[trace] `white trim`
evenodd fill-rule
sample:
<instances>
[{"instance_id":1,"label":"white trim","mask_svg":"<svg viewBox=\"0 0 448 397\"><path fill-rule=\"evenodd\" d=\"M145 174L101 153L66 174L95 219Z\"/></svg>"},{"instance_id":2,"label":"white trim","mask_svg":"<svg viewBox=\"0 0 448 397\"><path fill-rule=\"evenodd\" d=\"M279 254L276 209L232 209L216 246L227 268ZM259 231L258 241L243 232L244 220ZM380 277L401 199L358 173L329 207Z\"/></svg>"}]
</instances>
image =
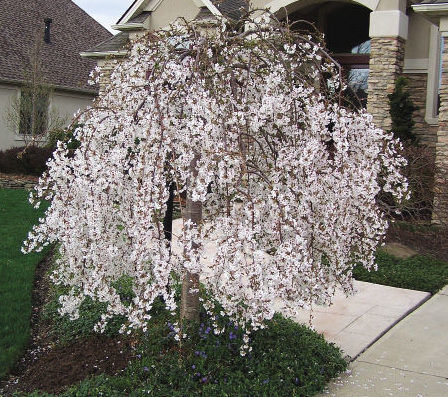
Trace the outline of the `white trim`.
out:
<instances>
[{"instance_id":1,"label":"white trim","mask_svg":"<svg viewBox=\"0 0 448 397\"><path fill-rule=\"evenodd\" d=\"M144 24L142 23L127 23L125 24L121 24L111 25L111 28L115 30L123 31L132 30L141 30L145 28Z\"/></svg>"},{"instance_id":2,"label":"white trim","mask_svg":"<svg viewBox=\"0 0 448 397\"><path fill-rule=\"evenodd\" d=\"M426 104L425 119L428 124L433 125L438 124L437 109L439 84L440 72L440 62L441 56L440 52L441 46L440 34L439 29L432 24L430 32L429 54L428 67L427 94L426 99Z\"/></svg>"},{"instance_id":3,"label":"white trim","mask_svg":"<svg viewBox=\"0 0 448 397\"><path fill-rule=\"evenodd\" d=\"M206 7L211 11L213 15L218 16L222 16L221 12L219 11L217 7L213 5L213 3L209 0L192 0L197 7L200 8L202 3L202 7Z\"/></svg>"},{"instance_id":4,"label":"white trim","mask_svg":"<svg viewBox=\"0 0 448 397\"><path fill-rule=\"evenodd\" d=\"M448 4L415 4L417 5L412 5L414 12L419 13L440 14L442 14L448 11Z\"/></svg>"},{"instance_id":5,"label":"white trim","mask_svg":"<svg viewBox=\"0 0 448 397\"><path fill-rule=\"evenodd\" d=\"M155 11L164 0L140 0L135 3L131 9L119 19L118 23L111 27L115 30L128 30L132 29L130 24L126 23L139 11L147 11L151 12ZM218 16L222 16L221 12L218 9L210 0L191 0L198 8L207 7L214 15ZM141 27L144 28L144 26Z\"/></svg>"},{"instance_id":6,"label":"white trim","mask_svg":"<svg viewBox=\"0 0 448 397\"><path fill-rule=\"evenodd\" d=\"M140 0L136 2L135 3L124 15L122 15L118 21L117 25L126 24L128 21L138 10L143 4L144 2L148 2L150 0Z\"/></svg>"},{"instance_id":7,"label":"white trim","mask_svg":"<svg viewBox=\"0 0 448 397\"><path fill-rule=\"evenodd\" d=\"M404 60L404 65L403 72L406 73L421 73L423 74L428 72L429 58L413 59L409 58Z\"/></svg>"},{"instance_id":8,"label":"white trim","mask_svg":"<svg viewBox=\"0 0 448 397\"><path fill-rule=\"evenodd\" d=\"M270 9L270 11L274 13L278 11L283 8L295 3L299 4L300 2L304 3L304 6L309 5L316 2L316 0L273 0L267 4L266 8ZM357 3L373 11L377 8L380 0L352 0L351 3Z\"/></svg>"},{"instance_id":9,"label":"white trim","mask_svg":"<svg viewBox=\"0 0 448 397\"><path fill-rule=\"evenodd\" d=\"M406 40L408 36L408 27L409 19L407 15L401 11L397 10L389 10L385 11L374 11L370 13L370 22L369 37L400 37Z\"/></svg>"},{"instance_id":10,"label":"white trim","mask_svg":"<svg viewBox=\"0 0 448 397\"><path fill-rule=\"evenodd\" d=\"M119 51L114 51L94 52L82 52L81 51L80 56L84 58L103 58L111 55L120 56L125 56L129 53L125 50L121 50Z\"/></svg>"},{"instance_id":11,"label":"white trim","mask_svg":"<svg viewBox=\"0 0 448 397\"><path fill-rule=\"evenodd\" d=\"M164 0L139 0L119 19L117 24L115 26L119 25L123 25L127 23L138 11L151 11L149 12L155 11L158 7L163 1Z\"/></svg>"}]
</instances>

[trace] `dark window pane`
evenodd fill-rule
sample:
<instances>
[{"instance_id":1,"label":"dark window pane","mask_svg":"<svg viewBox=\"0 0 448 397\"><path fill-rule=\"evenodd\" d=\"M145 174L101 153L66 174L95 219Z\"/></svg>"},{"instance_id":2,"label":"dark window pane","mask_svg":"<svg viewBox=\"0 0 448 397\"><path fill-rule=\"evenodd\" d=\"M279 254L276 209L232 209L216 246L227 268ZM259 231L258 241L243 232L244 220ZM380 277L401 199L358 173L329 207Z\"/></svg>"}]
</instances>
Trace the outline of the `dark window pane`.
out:
<instances>
[{"instance_id":1,"label":"dark window pane","mask_svg":"<svg viewBox=\"0 0 448 397\"><path fill-rule=\"evenodd\" d=\"M48 107L49 101L48 94L44 89L38 88L34 91L26 88L21 91L20 110L20 114L19 133L25 135L40 135L45 133L47 127Z\"/></svg>"}]
</instances>

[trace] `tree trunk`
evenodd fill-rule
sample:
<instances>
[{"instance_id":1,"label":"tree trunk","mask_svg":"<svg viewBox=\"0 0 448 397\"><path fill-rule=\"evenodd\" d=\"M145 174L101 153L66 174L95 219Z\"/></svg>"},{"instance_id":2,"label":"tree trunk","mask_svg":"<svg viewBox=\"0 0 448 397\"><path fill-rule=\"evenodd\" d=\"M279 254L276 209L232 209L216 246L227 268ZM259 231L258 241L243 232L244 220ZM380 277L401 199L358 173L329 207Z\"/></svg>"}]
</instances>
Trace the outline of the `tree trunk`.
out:
<instances>
[{"instance_id":1,"label":"tree trunk","mask_svg":"<svg viewBox=\"0 0 448 397\"><path fill-rule=\"evenodd\" d=\"M175 186L173 182L169 182L169 197L167 203L167 208L163 221L165 239L170 242L172 241L172 224L173 218L174 196L174 192Z\"/></svg>"},{"instance_id":2,"label":"tree trunk","mask_svg":"<svg viewBox=\"0 0 448 397\"><path fill-rule=\"evenodd\" d=\"M182 283L181 306L181 320L199 321L199 274L195 274L185 271ZM198 226L202 221L202 203L192 201L191 194L187 191L185 217L184 221L190 220ZM198 173L196 167L199 158L196 154L190 165L190 168L192 172L193 178L196 178Z\"/></svg>"}]
</instances>

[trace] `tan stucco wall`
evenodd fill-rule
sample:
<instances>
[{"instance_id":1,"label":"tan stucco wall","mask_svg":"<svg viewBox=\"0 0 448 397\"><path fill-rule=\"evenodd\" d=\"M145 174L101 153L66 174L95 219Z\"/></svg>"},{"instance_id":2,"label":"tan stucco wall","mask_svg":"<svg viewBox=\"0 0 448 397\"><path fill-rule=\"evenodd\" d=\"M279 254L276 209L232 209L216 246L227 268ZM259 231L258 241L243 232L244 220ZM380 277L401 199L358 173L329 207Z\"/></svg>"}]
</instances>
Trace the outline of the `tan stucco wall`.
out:
<instances>
[{"instance_id":1,"label":"tan stucco wall","mask_svg":"<svg viewBox=\"0 0 448 397\"><path fill-rule=\"evenodd\" d=\"M164 0L160 5L151 15L151 30L155 30L160 29L165 27L175 20L178 17L184 17L188 20L194 19L200 10L192 1Z\"/></svg>"},{"instance_id":2,"label":"tan stucco wall","mask_svg":"<svg viewBox=\"0 0 448 397\"><path fill-rule=\"evenodd\" d=\"M414 13L409 14L409 30L407 44L406 42L405 58L414 59L427 59L429 55L429 44L431 28L431 23L426 19L421 16Z\"/></svg>"},{"instance_id":3,"label":"tan stucco wall","mask_svg":"<svg viewBox=\"0 0 448 397\"><path fill-rule=\"evenodd\" d=\"M54 92L51 98L50 106L51 110L54 110L58 115L66 120L67 124L72 120L75 113L80 109L84 109L92 103L93 97L89 96L68 93L62 92Z\"/></svg>"},{"instance_id":4,"label":"tan stucco wall","mask_svg":"<svg viewBox=\"0 0 448 397\"><path fill-rule=\"evenodd\" d=\"M52 93L50 100L49 115L55 114L64 119L67 126L71 121L74 114L80 109L85 109L91 102L94 96L85 95L76 93L72 93L60 91L56 91ZM4 150L13 147L23 146L24 142L7 124L6 119L6 113L10 107L12 102L19 94L19 88L16 86L0 85L0 150Z\"/></svg>"},{"instance_id":5,"label":"tan stucco wall","mask_svg":"<svg viewBox=\"0 0 448 397\"><path fill-rule=\"evenodd\" d=\"M7 148L12 147L17 145L14 140L15 136L14 132L9 129L6 117L7 112L10 107L12 102L18 95L18 90L15 86L0 85L0 150Z\"/></svg>"}]
</instances>

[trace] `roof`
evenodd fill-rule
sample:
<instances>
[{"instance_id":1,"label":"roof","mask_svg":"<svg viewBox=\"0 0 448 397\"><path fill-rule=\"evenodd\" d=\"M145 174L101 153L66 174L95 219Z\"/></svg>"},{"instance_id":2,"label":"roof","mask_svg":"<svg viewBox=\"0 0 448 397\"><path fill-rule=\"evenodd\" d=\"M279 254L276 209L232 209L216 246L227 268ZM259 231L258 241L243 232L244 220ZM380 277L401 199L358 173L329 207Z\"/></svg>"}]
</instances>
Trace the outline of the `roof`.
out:
<instances>
[{"instance_id":1,"label":"roof","mask_svg":"<svg viewBox=\"0 0 448 397\"><path fill-rule=\"evenodd\" d=\"M67 89L94 91L87 83L89 74L96 65L95 61L81 58L79 54L83 49L91 47L111 37L111 33L70 0L0 0L0 24L1 28L0 41L0 80L16 82L24 81L29 73L32 64L38 63L44 83ZM50 43L44 43L45 18L52 18Z\"/></svg>"},{"instance_id":2,"label":"roof","mask_svg":"<svg viewBox=\"0 0 448 397\"><path fill-rule=\"evenodd\" d=\"M146 19L150 16L151 12L143 11L142 13L129 20L127 23L141 23L145 22Z\"/></svg>"},{"instance_id":3,"label":"roof","mask_svg":"<svg viewBox=\"0 0 448 397\"><path fill-rule=\"evenodd\" d=\"M121 32L109 38L90 49L85 52L88 53L93 53L98 52L96 53L112 52L117 51L123 48L128 44L129 40L129 33L125 32Z\"/></svg>"},{"instance_id":4,"label":"roof","mask_svg":"<svg viewBox=\"0 0 448 397\"><path fill-rule=\"evenodd\" d=\"M106 53L115 53L123 49L129 43L129 33L122 32L102 42L86 51L82 51L82 56L90 58L100 55L102 56ZM211 0L214 6L216 6L222 14L229 18L236 19L240 18L242 9L248 9L248 2L245 0ZM129 19L130 20L125 24L143 23L150 14L150 12L144 11ZM209 9L202 6L196 19L207 19L213 16L213 15ZM135 0L123 15L118 22L118 24L133 7L138 5L139 0Z\"/></svg>"},{"instance_id":5,"label":"roof","mask_svg":"<svg viewBox=\"0 0 448 397\"><path fill-rule=\"evenodd\" d=\"M242 14L242 10L247 10L249 6L248 5L248 1L244 0L211 0L212 2L224 16L233 19L239 19Z\"/></svg>"}]
</instances>

